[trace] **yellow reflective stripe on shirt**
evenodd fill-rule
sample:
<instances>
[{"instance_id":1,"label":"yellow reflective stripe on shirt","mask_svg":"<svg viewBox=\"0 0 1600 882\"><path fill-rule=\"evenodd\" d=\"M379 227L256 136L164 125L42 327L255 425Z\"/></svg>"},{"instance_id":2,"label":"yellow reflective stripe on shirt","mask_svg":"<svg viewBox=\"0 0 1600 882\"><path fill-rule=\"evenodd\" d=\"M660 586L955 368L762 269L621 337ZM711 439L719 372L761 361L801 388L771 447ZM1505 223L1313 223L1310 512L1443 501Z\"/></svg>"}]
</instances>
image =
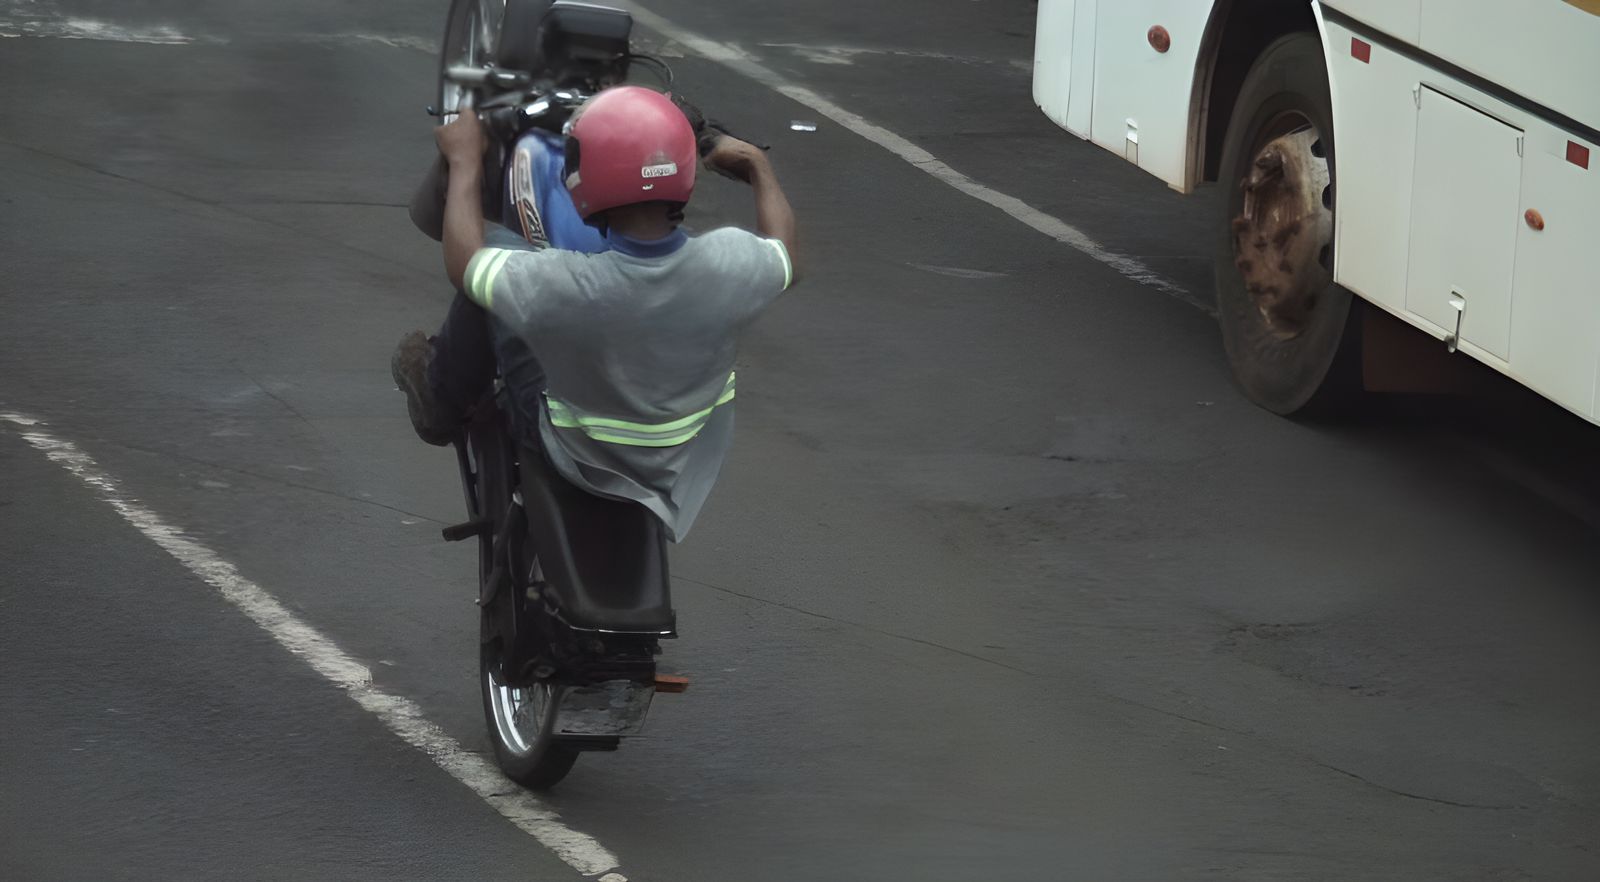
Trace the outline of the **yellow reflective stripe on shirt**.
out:
<instances>
[{"instance_id":1,"label":"yellow reflective stripe on shirt","mask_svg":"<svg viewBox=\"0 0 1600 882\"><path fill-rule=\"evenodd\" d=\"M486 279L483 284L484 307L492 307L493 286L497 276L515 252L511 251L505 251L496 258L493 264L489 266Z\"/></svg>"},{"instance_id":2,"label":"yellow reflective stripe on shirt","mask_svg":"<svg viewBox=\"0 0 1600 882\"><path fill-rule=\"evenodd\" d=\"M480 293L481 289L478 282L481 278L488 263L492 261L497 254L497 250L484 248L477 251L470 260L463 279L463 288L469 298L480 305L487 305L482 302Z\"/></svg>"},{"instance_id":3,"label":"yellow reflective stripe on shirt","mask_svg":"<svg viewBox=\"0 0 1600 882\"><path fill-rule=\"evenodd\" d=\"M469 263L466 274L466 294L476 303L486 308L492 308L493 283L503 266L515 252L507 249L484 248L479 250Z\"/></svg>"},{"instance_id":4,"label":"yellow reflective stripe on shirt","mask_svg":"<svg viewBox=\"0 0 1600 882\"><path fill-rule=\"evenodd\" d=\"M595 440L627 445L661 447L679 445L692 439L703 429L712 411L712 407L686 418L687 422L675 421L683 424L671 430L651 425L577 415L559 401L546 399L552 425L561 428L577 429Z\"/></svg>"},{"instance_id":5,"label":"yellow reflective stripe on shirt","mask_svg":"<svg viewBox=\"0 0 1600 882\"><path fill-rule=\"evenodd\" d=\"M646 447L668 447L679 446L694 438L704 426L697 426L693 431L677 436L654 438L656 437L640 437L605 431L606 430L585 428L584 434L595 440L629 446Z\"/></svg>"},{"instance_id":6,"label":"yellow reflective stripe on shirt","mask_svg":"<svg viewBox=\"0 0 1600 882\"><path fill-rule=\"evenodd\" d=\"M782 262L785 275L783 290L787 289L792 284L793 276L792 262L787 252L786 246L779 239L765 238L762 240L772 246L777 252Z\"/></svg>"},{"instance_id":7,"label":"yellow reflective stripe on shirt","mask_svg":"<svg viewBox=\"0 0 1600 882\"><path fill-rule=\"evenodd\" d=\"M551 424L557 427L577 429L595 440L633 446L660 447L676 446L692 439L704 428L715 408L735 399L735 374L730 374L725 389L713 405L690 415L664 423L650 424L593 416L582 413L573 407L547 395L546 402Z\"/></svg>"}]
</instances>

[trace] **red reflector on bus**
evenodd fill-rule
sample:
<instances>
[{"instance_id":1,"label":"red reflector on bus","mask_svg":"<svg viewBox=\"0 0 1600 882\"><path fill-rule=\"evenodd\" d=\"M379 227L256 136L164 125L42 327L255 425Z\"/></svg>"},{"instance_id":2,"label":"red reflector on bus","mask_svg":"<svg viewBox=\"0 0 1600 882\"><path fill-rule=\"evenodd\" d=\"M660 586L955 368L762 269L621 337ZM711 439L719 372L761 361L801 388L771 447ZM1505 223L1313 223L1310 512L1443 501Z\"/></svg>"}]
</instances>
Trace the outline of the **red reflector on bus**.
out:
<instances>
[{"instance_id":1,"label":"red reflector on bus","mask_svg":"<svg viewBox=\"0 0 1600 882\"><path fill-rule=\"evenodd\" d=\"M1370 63L1371 49L1371 45L1368 43L1356 38L1352 38L1351 43L1351 53L1354 58L1364 63Z\"/></svg>"},{"instance_id":2,"label":"red reflector on bus","mask_svg":"<svg viewBox=\"0 0 1600 882\"><path fill-rule=\"evenodd\" d=\"M1569 140L1566 149L1566 159L1571 163L1585 169L1589 168L1590 148Z\"/></svg>"}]
</instances>

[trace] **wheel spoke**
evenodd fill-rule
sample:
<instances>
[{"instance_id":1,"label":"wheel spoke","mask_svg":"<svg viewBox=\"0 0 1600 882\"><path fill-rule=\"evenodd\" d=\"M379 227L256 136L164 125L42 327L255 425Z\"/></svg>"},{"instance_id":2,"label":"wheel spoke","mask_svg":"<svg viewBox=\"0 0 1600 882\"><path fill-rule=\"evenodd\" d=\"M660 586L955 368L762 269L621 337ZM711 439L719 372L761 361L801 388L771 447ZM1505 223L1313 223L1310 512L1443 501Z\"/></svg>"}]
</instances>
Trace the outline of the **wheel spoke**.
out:
<instances>
[{"instance_id":1,"label":"wheel spoke","mask_svg":"<svg viewBox=\"0 0 1600 882\"><path fill-rule=\"evenodd\" d=\"M546 684L538 684L532 687L510 687L502 684L492 670L486 667L484 675L487 679L491 705L490 712L497 737L512 754L523 756L542 750L554 723L554 689Z\"/></svg>"},{"instance_id":2,"label":"wheel spoke","mask_svg":"<svg viewBox=\"0 0 1600 882\"><path fill-rule=\"evenodd\" d=\"M494 44L493 24L480 6L476 13L477 38L475 44L473 57L474 61L479 61L480 52L483 56L489 56L489 48Z\"/></svg>"}]
</instances>

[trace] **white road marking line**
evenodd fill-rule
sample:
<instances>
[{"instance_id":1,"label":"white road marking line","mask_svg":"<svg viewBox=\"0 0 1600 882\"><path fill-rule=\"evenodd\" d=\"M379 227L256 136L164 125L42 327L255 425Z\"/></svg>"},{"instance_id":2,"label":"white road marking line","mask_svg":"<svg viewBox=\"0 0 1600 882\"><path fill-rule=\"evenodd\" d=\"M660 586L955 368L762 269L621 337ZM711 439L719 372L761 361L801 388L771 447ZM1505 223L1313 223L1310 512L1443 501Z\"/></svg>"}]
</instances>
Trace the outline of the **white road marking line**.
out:
<instances>
[{"instance_id":1,"label":"white road marking line","mask_svg":"<svg viewBox=\"0 0 1600 882\"><path fill-rule=\"evenodd\" d=\"M20 21L0 21L0 37L31 37L153 44L160 45L182 45L194 42L194 38L170 27L128 28L97 20L80 18L60 18L56 19L33 19Z\"/></svg>"},{"instance_id":2,"label":"white road marking line","mask_svg":"<svg viewBox=\"0 0 1600 882\"><path fill-rule=\"evenodd\" d=\"M214 34L197 34L166 25L124 25L101 20L68 15L59 10L54 2L36 3L29 0L0 0L0 37L58 39L151 44L155 45L228 44L229 38ZM369 43L435 55L438 50L438 38L411 35L356 32L332 33L268 33L258 34L258 38L330 46L340 46L352 43Z\"/></svg>"},{"instance_id":3,"label":"white road marking line","mask_svg":"<svg viewBox=\"0 0 1600 882\"><path fill-rule=\"evenodd\" d=\"M765 42L756 44L764 48L786 49L805 60L820 64L839 65L852 65L857 55L880 56L949 62L972 65L1003 65L1017 70L1031 72L1034 66L1031 60L1015 59L999 59L976 56L963 56L924 50L882 47L834 46L776 42Z\"/></svg>"},{"instance_id":4,"label":"white road marking line","mask_svg":"<svg viewBox=\"0 0 1600 882\"><path fill-rule=\"evenodd\" d=\"M844 108L804 86L798 85L754 60L749 54L734 46L718 42L685 29L630 0L614 0L629 9L637 22L700 55L724 66L818 112L843 127L892 152L910 164L959 191L1003 211L1020 222L1108 266L1129 279L1155 289L1210 314L1214 312L1212 307L1177 283L1147 267L1136 258L1111 251L1079 229L1020 200L975 181L903 137Z\"/></svg>"},{"instance_id":5,"label":"white road marking line","mask_svg":"<svg viewBox=\"0 0 1600 882\"><path fill-rule=\"evenodd\" d=\"M495 810L585 876L604 874L605 882L627 882L617 871L619 859L592 837L565 826L554 811L529 792L508 781L489 760L468 751L424 715L422 708L411 700L373 685L370 671L310 624L299 618L262 587L242 576L234 565L122 492L119 481L70 441L61 439L40 428L42 420L23 414L0 411L0 421L17 427L21 438L83 482L127 522L212 587L284 647L345 692L404 741L423 752L441 768L479 796Z\"/></svg>"},{"instance_id":6,"label":"white road marking line","mask_svg":"<svg viewBox=\"0 0 1600 882\"><path fill-rule=\"evenodd\" d=\"M910 262L908 266L937 274L958 278L977 280L1006 277L1008 273L939 265Z\"/></svg>"},{"instance_id":7,"label":"white road marking line","mask_svg":"<svg viewBox=\"0 0 1600 882\"><path fill-rule=\"evenodd\" d=\"M298 39L302 39L308 42L320 42L336 44L350 42L374 43L394 48L421 52L436 56L439 50L437 38L402 35L367 33L340 33L325 36L313 35L293 35Z\"/></svg>"}]
</instances>

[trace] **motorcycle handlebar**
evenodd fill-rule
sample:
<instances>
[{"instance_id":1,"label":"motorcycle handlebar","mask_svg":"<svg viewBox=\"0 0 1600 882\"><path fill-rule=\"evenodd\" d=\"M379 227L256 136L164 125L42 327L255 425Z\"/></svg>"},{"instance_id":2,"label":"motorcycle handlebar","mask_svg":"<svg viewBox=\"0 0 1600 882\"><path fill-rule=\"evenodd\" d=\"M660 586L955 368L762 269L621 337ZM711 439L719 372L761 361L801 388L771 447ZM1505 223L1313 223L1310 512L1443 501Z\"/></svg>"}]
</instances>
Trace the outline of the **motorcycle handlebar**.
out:
<instances>
[{"instance_id":1,"label":"motorcycle handlebar","mask_svg":"<svg viewBox=\"0 0 1600 882\"><path fill-rule=\"evenodd\" d=\"M499 159L505 152L503 145L509 143L550 112L552 103L563 105L581 103L582 98L573 92L560 91L525 104L508 105L465 111L478 113L488 131L490 146L484 160L483 217L493 220L499 220L500 176L503 170ZM445 201L448 184L448 165L442 157L436 157L411 198L408 210L411 221L417 229L436 241L442 240Z\"/></svg>"},{"instance_id":2,"label":"motorcycle handlebar","mask_svg":"<svg viewBox=\"0 0 1600 882\"><path fill-rule=\"evenodd\" d=\"M548 118L553 111L569 110L582 104L589 96L577 90L557 90L528 101L476 109L490 135L490 148L485 157L484 170L483 217L499 219L502 166L500 161L510 144L523 133ZM442 157L436 157L411 198L408 215L416 228L436 241L442 240L445 199L447 191L448 165ZM703 119L695 109L690 118L699 117L697 145L699 155L703 158L708 155L720 135L740 138L719 121ZM765 151L770 149L769 145L741 137ZM430 113L443 116L431 108Z\"/></svg>"}]
</instances>

